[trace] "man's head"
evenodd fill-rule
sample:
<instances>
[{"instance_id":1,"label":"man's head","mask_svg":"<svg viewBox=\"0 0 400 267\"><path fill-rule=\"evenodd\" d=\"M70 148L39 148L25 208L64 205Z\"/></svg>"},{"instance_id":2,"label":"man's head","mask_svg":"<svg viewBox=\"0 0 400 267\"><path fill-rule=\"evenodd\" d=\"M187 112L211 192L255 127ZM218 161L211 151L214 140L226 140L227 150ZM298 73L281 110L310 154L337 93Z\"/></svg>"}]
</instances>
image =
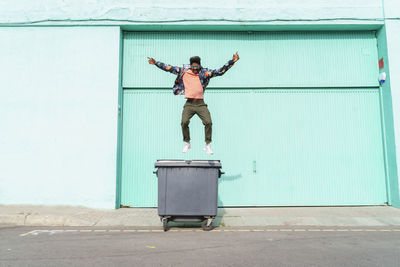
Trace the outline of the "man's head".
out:
<instances>
[{"instance_id":1,"label":"man's head","mask_svg":"<svg viewBox=\"0 0 400 267\"><path fill-rule=\"evenodd\" d=\"M195 72L195 74L199 73L199 72L201 68L201 61L199 56L194 56L190 58L190 62L191 68L194 74Z\"/></svg>"}]
</instances>

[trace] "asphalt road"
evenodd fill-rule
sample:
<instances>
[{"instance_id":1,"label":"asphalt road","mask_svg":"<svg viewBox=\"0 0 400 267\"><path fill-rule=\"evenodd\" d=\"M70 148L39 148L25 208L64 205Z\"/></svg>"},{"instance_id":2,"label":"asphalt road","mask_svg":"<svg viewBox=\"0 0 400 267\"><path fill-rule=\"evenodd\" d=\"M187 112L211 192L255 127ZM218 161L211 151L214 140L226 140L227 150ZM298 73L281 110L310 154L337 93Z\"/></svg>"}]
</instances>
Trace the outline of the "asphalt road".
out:
<instances>
[{"instance_id":1,"label":"asphalt road","mask_svg":"<svg viewBox=\"0 0 400 267\"><path fill-rule=\"evenodd\" d=\"M210 232L204 232L198 228L174 228L165 233L158 228L85 228L81 227L55 228L9 227L0 227L0 266L164 266L400 266L400 229L390 228L311 228L307 227L287 228L218 228Z\"/></svg>"}]
</instances>

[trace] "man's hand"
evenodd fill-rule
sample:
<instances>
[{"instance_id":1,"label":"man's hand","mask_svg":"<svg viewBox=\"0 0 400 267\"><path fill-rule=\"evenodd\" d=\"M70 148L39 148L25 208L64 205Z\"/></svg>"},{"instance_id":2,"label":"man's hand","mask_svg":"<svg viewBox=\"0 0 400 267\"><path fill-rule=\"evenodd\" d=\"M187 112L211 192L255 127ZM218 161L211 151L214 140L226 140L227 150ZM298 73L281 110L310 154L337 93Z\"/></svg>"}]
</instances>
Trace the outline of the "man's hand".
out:
<instances>
[{"instance_id":1,"label":"man's hand","mask_svg":"<svg viewBox=\"0 0 400 267\"><path fill-rule=\"evenodd\" d=\"M149 64L150 64L154 65L156 62L156 60L154 58L148 57L147 56L148 60Z\"/></svg>"},{"instance_id":2,"label":"man's hand","mask_svg":"<svg viewBox=\"0 0 400 267\"><path fill-rule=\"evenodd\" d=\"M234 61L232 62L235 62L239 60L239 56L237 51L233 56L232 60Z\"/></svg>"}]
</instances>

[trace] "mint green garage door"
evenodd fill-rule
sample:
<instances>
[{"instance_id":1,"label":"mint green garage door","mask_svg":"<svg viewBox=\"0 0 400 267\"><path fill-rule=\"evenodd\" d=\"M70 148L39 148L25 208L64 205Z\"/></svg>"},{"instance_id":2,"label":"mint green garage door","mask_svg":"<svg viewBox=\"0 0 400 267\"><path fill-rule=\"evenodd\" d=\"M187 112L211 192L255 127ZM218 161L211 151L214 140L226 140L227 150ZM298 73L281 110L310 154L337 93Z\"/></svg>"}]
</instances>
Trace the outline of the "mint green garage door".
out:
<instances>
[{"instance_id":1,"label":"mint green garage door","mask_svg":"<svg viewBox=\"0 0 400 267\"><path fill-rule=\"evenodd\" d=\"M157 207L157 179L153 172L156 159L220 159L226 173L219 181L219 206L286 206L347 205L379 205L387 203L380 109L380 90L377 81L377 52L376 39L373 32L245 32L219 32L205 33L171 32L155 33L130 32L124 34L123 65L123 87L121 204L134 207ZM148 64L145 57L150 56L167 63L177 65L187 63L190 56L199 55L204 66L215 68L222 66L238 49L241 60L222 77L212 79L205 95L213 120L213 156L206 155L203 150L204 130L199 117L194 117L190 123L193 148L187 155L180 153L183 145L180 127L181 110L185 101L182 96L174 96L171 89L175 76Z\"/></svg>"}]
</instances>

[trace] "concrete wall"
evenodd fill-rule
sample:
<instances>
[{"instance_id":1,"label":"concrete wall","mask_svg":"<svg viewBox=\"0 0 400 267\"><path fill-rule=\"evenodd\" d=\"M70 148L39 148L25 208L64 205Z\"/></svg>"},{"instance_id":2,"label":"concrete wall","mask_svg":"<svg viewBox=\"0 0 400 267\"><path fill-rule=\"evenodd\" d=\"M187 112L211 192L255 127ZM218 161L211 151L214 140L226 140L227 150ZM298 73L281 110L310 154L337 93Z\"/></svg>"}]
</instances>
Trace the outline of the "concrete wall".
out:
<instances>
[{"instance_id":1,"label":"concrete wall","mask_svg":"<svg viewBox=\"0 0 400 267\"><path fill-rule=\"evenodd\" d=\"M232 23L287 23L291 22L296 23L300 22L305 23L368 23L383 19L382 6L382 0L353 0L349 1L337 0L306 0L302 1L294 0L274 0L270 1L260 0L223 0L211 2L207 1L190 1L182 0L172 1L154 0L150 1L134 0L130 1L120 0L38 0L34 1L28 0L15 1L11 0L1 0L0 5L1 14L0 19L0 24L25 24L29 23L42 24L107 24L119 25L141 23L149 24L160 23L164 24L169 23Z\"/></svg>"},{"instance_id":2,"label":"concrete wall","mask_svg":"<svg viewBox=\"0 0 400 267\"><path fill-rule=\"evenodd\" d=\"M392 101L393 110L394 130L396 145L396 153L398 173L400 173L400 1L396 0L385 0L384 4L385 18L385 23L386 33L387 37L388 67L390 74L390 82ZM400 209L400 202L396 204Z\"/></svg>"},{"instance_id":3,"label":"concrete wall","mask_svg":"<svg viewBox=\"0 0 400 267\"><path fill-rule=\"evenodd\" d=\"M302 1L294 0L253 1L225 0L214 2L189 1L93 0L23 0L19 1L1 0L0 5L0 126L0 204L19 203L82 205L87 206L113 208L115 201L115 179L116 174L118 82L120 26L177 25L283 25L338 25L343 28L347 25L386 25L393 105L396 148L398 168L400 160L400 2L396 0L306 0Z\"/></svg>"},{"instance_id":4,"label":"concrete wall","mask_svg":"<svg viewBox=\"0 0 400 267\"><path fill-rule=\"evenodd\" d=\"M120 27L16 27L2 27L0 31L0 115L0 204L58 204L113 208L115 201L118 93Z\"/></svg>"}]
</instances>

